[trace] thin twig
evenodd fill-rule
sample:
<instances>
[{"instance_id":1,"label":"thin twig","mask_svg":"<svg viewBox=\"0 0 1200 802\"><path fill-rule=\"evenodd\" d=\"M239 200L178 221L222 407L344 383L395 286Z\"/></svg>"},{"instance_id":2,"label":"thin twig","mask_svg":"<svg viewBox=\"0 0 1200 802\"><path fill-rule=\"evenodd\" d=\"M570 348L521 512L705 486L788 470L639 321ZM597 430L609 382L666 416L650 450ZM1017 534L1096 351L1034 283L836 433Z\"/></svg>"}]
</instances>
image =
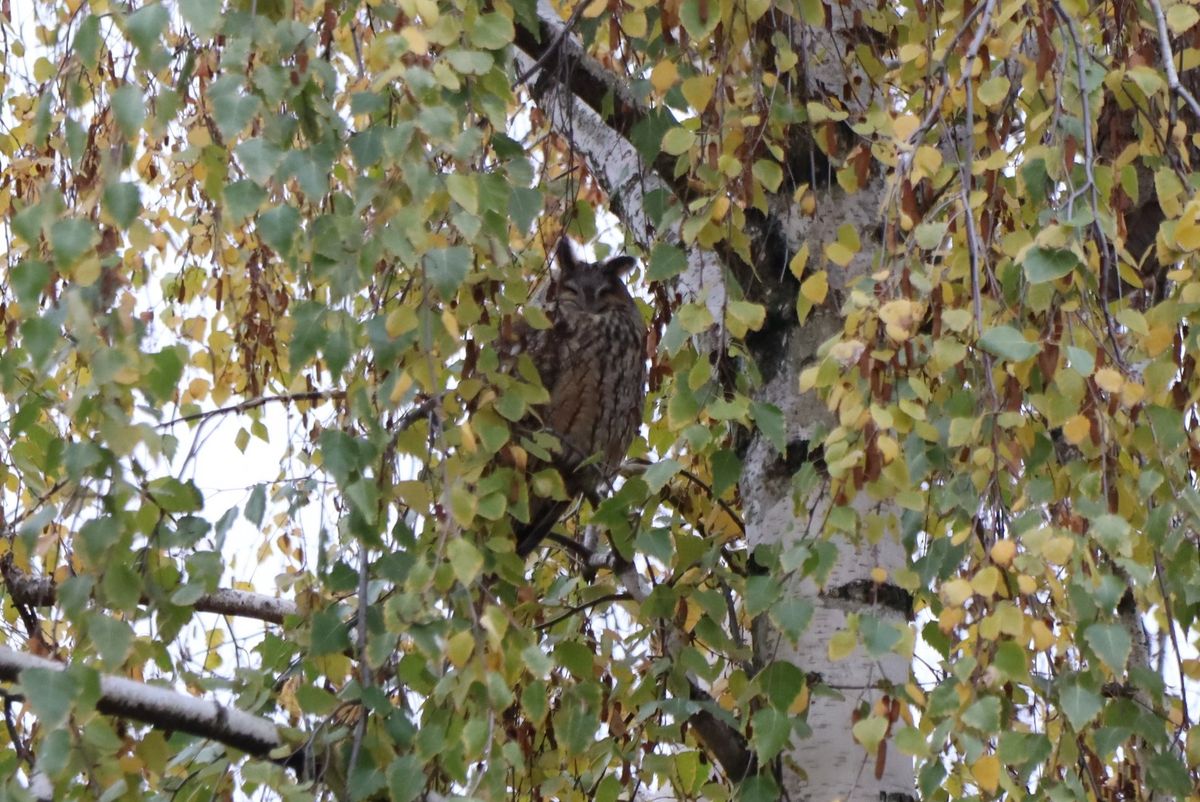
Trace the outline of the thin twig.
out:
<instances>
[{"instance_id":1,"label":"thin twig","mask_svg":"<svg viewBox=\"0 0 1200 802\"><path fill-rule=\"evenodd\" d=\"M1160 49L1169 87L1180 95L1188 104L1196 116L1200 119L1200 104L1192 93L1181 84L1174 62L1174 57L1170 42L1165 15L1159 0L1147 0L1155 16L1158 28Z\"/></svg>"},{"instance_id":2,"label":"thin twig","mask_svg":"<svg viewBox=\"0 0 1200 802\"><path fill-rule=\"evenodd\" d=\"M586 6L590 4L585 0L581 0L577 5L571 15L559 30L554 40L538 58L515 79L513 85L514 89L525 84L534 73L541 69L548 60L558 51L567 35L577 22Z\"/></svg>"},{"instance_id":3,"label":"thin twig","mask_svg":"<svg viewBox=\"0 0 1200 802\"><path fill-rule=\"evenodd\" d=\"M540 624L534 628L538 631L545 630L578 613L607 602L633 600L632 595L627 592L619 592L605 595L571 608L550 620Z\"/></svg>"},{"instance_id":4,"label":"thin twig","mask_svg":"<svg viewBox=\"0 0 1200 802\"><path fill-rule=\"evenodd\" d=\"M248 400L235 405L182 416L160 424L158 428L165 428L182 423L205 420L220 415L234 413L241 413L275 402L289 403L294 402L314 402L330 400L343 400L347 394L342 390L331 390L329 391L313 391L300 393L263 396Z\"/></svg>"}]
</instances>

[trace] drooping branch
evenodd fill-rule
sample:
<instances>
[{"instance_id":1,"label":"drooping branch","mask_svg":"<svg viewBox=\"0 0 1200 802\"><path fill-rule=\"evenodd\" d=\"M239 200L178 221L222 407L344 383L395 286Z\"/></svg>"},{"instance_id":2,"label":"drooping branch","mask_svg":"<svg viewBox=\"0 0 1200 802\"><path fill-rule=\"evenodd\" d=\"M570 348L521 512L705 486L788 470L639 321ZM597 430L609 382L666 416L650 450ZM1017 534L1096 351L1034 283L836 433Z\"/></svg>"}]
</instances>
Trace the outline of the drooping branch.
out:
<instances>
[{"instance_id":1,"label":"drooping branch","mask_svg":"<svg viewBox=\"0 0 1200 802\"><path fill-rule=\"evenodd\" d=\"M210 739L258 757L267 757L270 752L283 744L275 724L268 720L213 701L190 696L164 688L109 675L100 675L100 697L95 706L101 713L131 719L162 729L182 732ZM68 666L51 660L21 653L0 645L0 680L16 682L24 671L33 670L64 671Z\"/></svg>"},{"instance_id":2,"label":"drooping branch","mask_svg":"<svg viewBox=\"0 0 1200 802\"><path fill-rule=\"evenodd\" d=\"M721 709L707 692L688 674L690 701L701 705L700 709L690 715L687 722L713 758L733 781L741 781L756 771L758 766L757 760L744 735L714 712ZM628 590L629 595L640 603L645 603L651 590L631 563L619 561L614 570ZM664 638L664 650L672 659L678 655L683 645L681 634L673 625L667 624L668 629Z\"/></svg>"},{"instance_id":3,"label":"drooping branch","mask_svg":"<svg viewBox=\"0 0 1200 802\"><path fill-rule=\"evenodd\" d=\"M259 620L281 625L286 617L299 614L295 602L262 594L231 589L219 589L211 593L204 594L191 605L197 611ZM57 587L51 578L23 574L12 567L4 571L4 584L13 602L34 607L49 607L57 603ZM141 603L146 604L150 601L143 596Z\"/></svg>"}]
</instances>

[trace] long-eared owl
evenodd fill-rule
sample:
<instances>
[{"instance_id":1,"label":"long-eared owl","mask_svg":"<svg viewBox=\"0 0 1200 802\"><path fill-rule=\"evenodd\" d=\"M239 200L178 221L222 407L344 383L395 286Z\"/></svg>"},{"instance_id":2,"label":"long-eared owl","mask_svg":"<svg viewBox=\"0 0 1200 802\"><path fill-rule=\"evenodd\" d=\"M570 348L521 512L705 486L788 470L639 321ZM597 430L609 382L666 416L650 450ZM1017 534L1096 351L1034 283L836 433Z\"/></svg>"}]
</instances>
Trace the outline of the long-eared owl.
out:
<instances>
[{"instance_id":1,"label":"long-eared owl","mask_svg":"<svg viewBox=\"0 0 1200 802\"><path fill-rule=\"evenodd\" d=\"M624 255L593 264L578 260L569 241L563 237L556 250L558 270L545 296L545 310L552 324L548 329L523 328L518 345L530 356L550 399L536 411L541 426L557 437L559 445L554 461L570 497L604 491L611 482L640 426L647 376L645 353L646 325L623 279L636 260ZM517 525L517 553L525 557L544 539L572 502L531 496L529 524Z\"/></svg>"}]
</instances>

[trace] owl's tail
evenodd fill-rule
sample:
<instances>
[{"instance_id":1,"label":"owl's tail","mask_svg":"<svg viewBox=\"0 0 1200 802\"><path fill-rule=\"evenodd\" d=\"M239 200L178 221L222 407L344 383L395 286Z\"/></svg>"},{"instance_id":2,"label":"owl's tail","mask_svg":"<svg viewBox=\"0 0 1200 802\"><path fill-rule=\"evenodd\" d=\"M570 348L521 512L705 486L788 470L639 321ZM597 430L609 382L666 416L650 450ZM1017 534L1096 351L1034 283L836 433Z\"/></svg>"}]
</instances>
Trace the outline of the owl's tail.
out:
<instances>
[{"instance_id":1,"label":"owl's tail","mask_svg":"<svg viewBox=\"0 0 1200 802\"><path fill-rule=\"evenodd\" d=\"M516 537L517 541L516 552L522 558L526 557L536 549L541 542L552 530L554 526L571 505L570 501L547 499L538 499L532 506L529 524L519 524L516 529Z\"/></svg>"}]
</instances>

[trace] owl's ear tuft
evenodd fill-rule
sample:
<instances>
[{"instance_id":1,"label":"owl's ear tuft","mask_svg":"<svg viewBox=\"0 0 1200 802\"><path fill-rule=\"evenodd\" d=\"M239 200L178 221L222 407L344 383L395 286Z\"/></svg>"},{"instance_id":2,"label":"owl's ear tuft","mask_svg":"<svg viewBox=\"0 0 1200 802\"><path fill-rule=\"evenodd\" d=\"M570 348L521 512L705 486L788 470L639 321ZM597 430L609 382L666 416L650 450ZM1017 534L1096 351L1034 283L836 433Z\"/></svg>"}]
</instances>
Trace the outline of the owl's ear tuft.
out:
<instances>
[{"instance_id":1,"label":"owl's ear tuft","mask_svg":"<svg viewBox=\"0 0 1200 802\"><path fill-rule=\"evenodd\" d=\"M623 255L610 259L605 263L603 268L604 272L610 275L618 277L624 276L627 273L636 265L636 260L633 256Z\"/></svg>"},{"instance_id":2,"label":"owl's ear tuft","mask_svg":"<svg viewBox=\"0 0 1200 802\"><path fill-rule=\"evenodd\" d=\"M560 272L566 274L574 272L578 267L578 262L575 256L573 248L569 239L565 236L560 239L556 248L556 257Z\"/></svg>"}]
</instances>

